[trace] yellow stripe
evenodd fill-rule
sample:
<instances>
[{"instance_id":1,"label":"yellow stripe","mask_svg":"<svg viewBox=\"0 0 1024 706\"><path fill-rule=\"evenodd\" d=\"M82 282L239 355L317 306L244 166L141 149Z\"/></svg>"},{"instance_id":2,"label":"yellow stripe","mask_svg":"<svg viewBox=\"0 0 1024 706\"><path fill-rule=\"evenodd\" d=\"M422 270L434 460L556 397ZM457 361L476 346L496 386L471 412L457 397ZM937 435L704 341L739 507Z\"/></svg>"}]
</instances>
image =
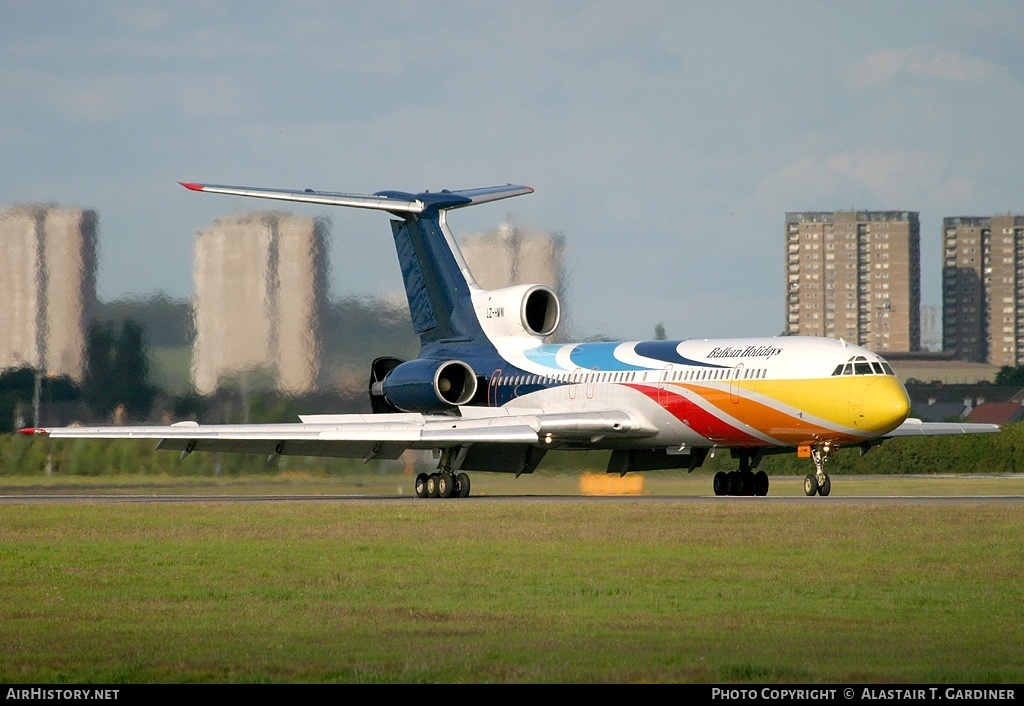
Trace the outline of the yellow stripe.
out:
<instances>
[{"instance_id":1,"label":"yellow stripe","mask_svg":"<svg viewBox=\"0 0 1024 706\"><path fill-rule=\"evenodd\" d=\"M795 444L829 440L839 443L845 443L886 433L903 422L909 411L909 400L901 383L895 378L887 376L838 376L817 380L755 380L723 382L721 389L689 384L682 386L696 393L726 414L779 441ZM813 423L807 417L816 418L839 428L833 429Z\"/></svg>"}]
</instances>

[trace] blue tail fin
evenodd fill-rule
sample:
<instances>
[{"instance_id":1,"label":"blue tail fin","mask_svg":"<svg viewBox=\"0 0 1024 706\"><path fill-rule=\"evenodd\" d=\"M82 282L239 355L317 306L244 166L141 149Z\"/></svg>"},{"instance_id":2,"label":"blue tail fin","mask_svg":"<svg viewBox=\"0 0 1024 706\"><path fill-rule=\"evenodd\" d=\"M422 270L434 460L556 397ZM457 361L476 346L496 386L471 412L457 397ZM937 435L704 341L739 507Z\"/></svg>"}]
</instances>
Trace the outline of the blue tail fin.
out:
<instances>
[{"instance_id":1,"label":"blue tail fin","mask_svg":"<svg viewBox=\"0 0 1024 706\"><path fill-rule=\"evenodd\" d=\"M420 215L391 222L395 244L404 282L414 329L420 338L422 347L443 343L480 342L487 340L473 309L470 293L476 284L445 222L444 210L428 209Z\"/></svg>"}]
</instances>

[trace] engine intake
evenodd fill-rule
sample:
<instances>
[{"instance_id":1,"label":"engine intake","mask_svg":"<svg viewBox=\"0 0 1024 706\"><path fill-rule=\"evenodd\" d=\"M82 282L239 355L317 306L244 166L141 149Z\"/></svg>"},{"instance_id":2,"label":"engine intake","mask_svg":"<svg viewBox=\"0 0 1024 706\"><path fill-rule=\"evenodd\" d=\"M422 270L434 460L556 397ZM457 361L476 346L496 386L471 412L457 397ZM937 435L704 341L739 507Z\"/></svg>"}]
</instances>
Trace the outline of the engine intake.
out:
<instances>
[{"instance_id":1,"label":"engine intake","mask_svg":"<svg viewBox=\"0 0 1024 706\"><path fill-rule=\"evenodd\" d=\"M560 317L560 307L558 299L554 291L541 285L537 285L530 289L523 298L521 316L524 327L529 333L538 336L548 336L556 330Z\"/></svg>"},{"instance_id":2,"label":"engine intake","mask_svg":"<svg viewBox=\"0 0 1024 706\"><path fill-rule=\"evenodd\" d=\"M477 380L474 370L467 364L458 360L443 361L424 359L418 359L396 365L371 391L371 396L377 389L388 404L397 409L409 412L441 412L469 403L477 392Z\"/></svg>"}]
</instances>

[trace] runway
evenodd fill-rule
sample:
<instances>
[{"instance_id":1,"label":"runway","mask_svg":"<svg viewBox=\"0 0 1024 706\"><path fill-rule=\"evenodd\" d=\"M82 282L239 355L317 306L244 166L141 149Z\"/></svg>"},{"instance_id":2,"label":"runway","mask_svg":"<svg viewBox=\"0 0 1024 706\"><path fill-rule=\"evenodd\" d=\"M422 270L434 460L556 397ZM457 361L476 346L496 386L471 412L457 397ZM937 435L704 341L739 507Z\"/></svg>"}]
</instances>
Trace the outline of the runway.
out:
<instances>
[{"instance_id":1,"label":"runway","mask_svg":"<svg viewBox=\"0 0 1024 706\"><path fill-rule=\"evenodd\" d=\"M118 504L213 503L258 503L277 502L300 503L409 503L490 503L632 503L719 504L745 503L778 505L782 504L806 506L867 505L954 505L959 506L982 505L1005 505L1024 506L1024 496L1015 495L923 496L896 495L890 496L830 496L826 498L782 496L752 497L682 496L661 495L649 496L514 495L482 495L459 499L421 499L408 495L382 495L360 494L343 495L299 494L219 494L197 495L169 494L0 494L0 505L35 504L73 504L102 503Z\"/></svg>"}]
</instances>

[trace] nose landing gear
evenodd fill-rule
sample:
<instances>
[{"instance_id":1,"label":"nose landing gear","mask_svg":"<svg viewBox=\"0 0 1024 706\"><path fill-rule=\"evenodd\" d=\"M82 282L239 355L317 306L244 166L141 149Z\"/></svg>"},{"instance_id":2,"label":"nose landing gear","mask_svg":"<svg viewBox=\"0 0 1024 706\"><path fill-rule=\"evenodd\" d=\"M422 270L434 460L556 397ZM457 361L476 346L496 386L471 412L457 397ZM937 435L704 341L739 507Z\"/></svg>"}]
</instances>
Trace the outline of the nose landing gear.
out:
<instances>
[{"instance_id":1,"label":"nose landing gear","mask_svg":"<svg viewBox=\"0 0 1024 706\"><path fill-rule=\"evenodd\" d=\"M804 491L806 496L813 496L817 494L823 496L828 496L830 492L830 478L824 471L824 465L833 449L828 443L811 446L811 457L815 465L816 470L814 474L808 474L804 480Z\"/></svg>"}]
</instances>

